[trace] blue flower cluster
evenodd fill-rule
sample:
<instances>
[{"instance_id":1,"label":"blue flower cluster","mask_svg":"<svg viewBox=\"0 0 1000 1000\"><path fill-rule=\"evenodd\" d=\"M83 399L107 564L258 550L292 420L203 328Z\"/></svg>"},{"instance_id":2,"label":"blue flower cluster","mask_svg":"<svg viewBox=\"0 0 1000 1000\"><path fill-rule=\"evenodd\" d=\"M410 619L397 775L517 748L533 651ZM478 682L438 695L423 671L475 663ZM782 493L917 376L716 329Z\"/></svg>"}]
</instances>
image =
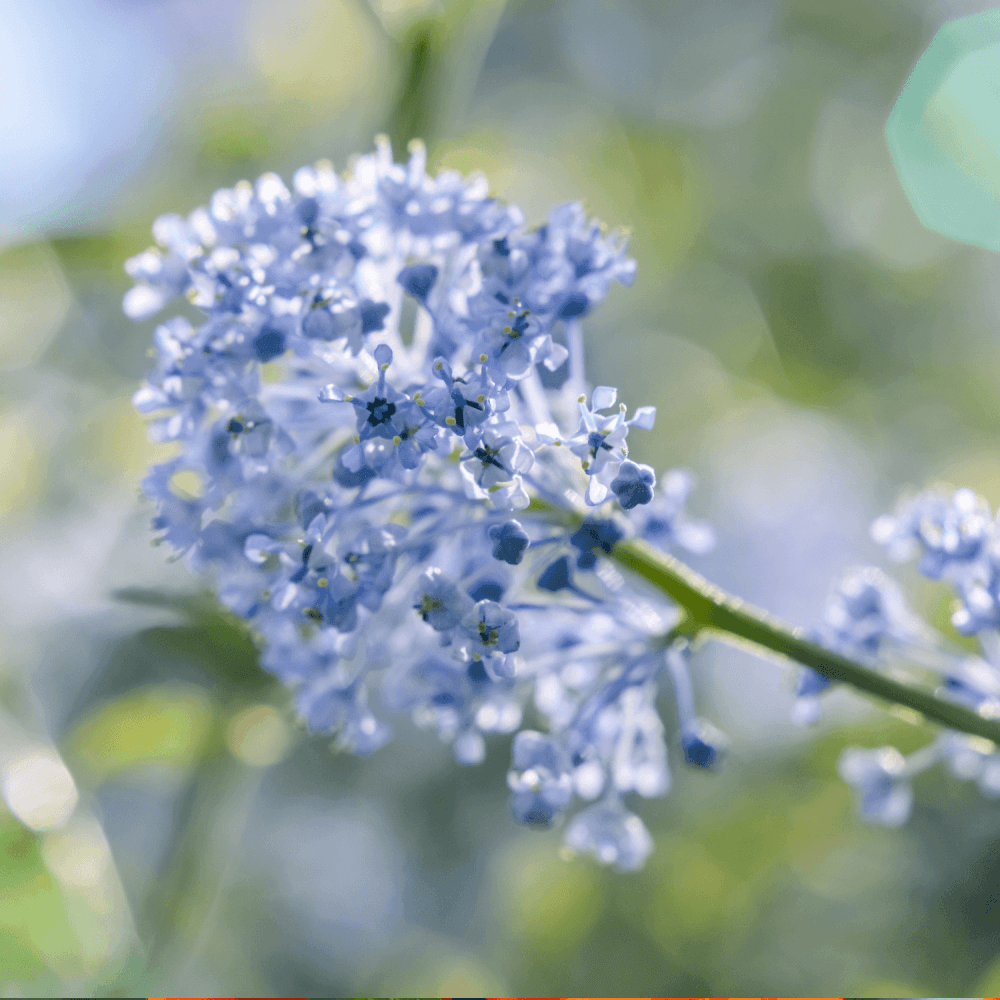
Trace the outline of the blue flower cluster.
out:
<instances>
[{"instance_id":1,"label":"blue flower cluster","mask_svg":"<svg viewBox=\"0 0 1000 1000\"><path fill-rule=\"evenodd\" d=\"M621 803L622 794L661 795L670 787L664 729L655 707L662 637L678 616L669 602L633 591L604 555L629 535L704 552L712 532L683 514L691 477L669 472L659 492L653 470L628 458L628 432L653 428L654 408L625 409L614 388L585 384L580 321L602 302L612 283L630 284L636 269L619 234L607 234L576 203L555 208L542 226L526 230L520 210L489 197L484 180L426 171L424 147L414 143L408 163L396 164L385 140L341 175L326 161L297 171L291 190L273 173L222 191L187 217L163 216L154 225L155 246L126 263L136 283L122 303L130 318L145 320L182 295L200 312L197 324L179 315L156 327L157 363L134 401L155 441L176 443L176 456L150 470L142 489L157 506L154 529L195 571L211 573L221 602L248 622L261 643L263 666L293 689L298 713L313 731L333 731L342 747L366 755L393 735L383 710L404 713L451 744L461 765L483 761L486 735L519 731L530 698L550 730L517 732L509 780L513 813L523 823L549 825L578 798L597 803L577 814L568 828L567 845L625 869L640 867L651 849L649 833ZM721 738L689 710L684 656L675 649L682 745L690 762L710 767L721 749Z\"/></svg>"},{"instance_id":2,"label":"blue flower cluster","mask_svg":"<svg viewBox=\"0 0 1000 1000\"><path fill-rule=\"evenodd\" d=\"M952 643L908 609L898 586L882 571L873 566L848 572L833 590L821 626L812 632L814 641L874 666L889 666L895 660L924 667L939 684L938 693L989 718L1000 718L1000 527L986 500L967 489L936 488L902 500L893 514L880 516L872 526L872 536L897 563L918 556L918 571L928 578L949 582L957 595L950 624L961 634L978 638L981 655L971 655ZM845 750L840 761L840 775L857 790L861 816L874 822L895 827L908 819L913 799L910 778L936 763L944 761L955 776L977 782L984 795L1000 798L1000 754L989 740L945 730L931 743L905 758L893 747ZM800 672L794 716L798 722L815 722L819 715L818 695L830 685L828 680L810 669Z\"/></svg>"},{"instance_id":3,"label":"blue flower cluster","mask_svg":"<svg viewBox=\"0 0 1000 1000\"><path fill-rule=\"evenodd\" d=\"M903 656L936 644L937 636L908 607L899 586L878 567L870 566L847 570L835 585L826 605L821 624L807 633L810 640L872 666L878 666L880 660L896 652ZM820 713L819 695L831 685L829 679L808 667L799 673L793 719L800 724L811 724L818 720Z\"/></svg>"}]
</instances>

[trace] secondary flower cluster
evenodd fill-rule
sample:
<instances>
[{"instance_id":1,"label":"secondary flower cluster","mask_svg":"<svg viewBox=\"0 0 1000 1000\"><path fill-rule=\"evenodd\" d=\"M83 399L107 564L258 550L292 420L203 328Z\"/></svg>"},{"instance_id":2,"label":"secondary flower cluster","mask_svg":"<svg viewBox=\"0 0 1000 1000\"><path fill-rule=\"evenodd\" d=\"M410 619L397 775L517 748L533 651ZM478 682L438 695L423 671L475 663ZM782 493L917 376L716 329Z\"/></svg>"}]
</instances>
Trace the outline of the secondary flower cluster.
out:
<instances>
[{"instance_id":1,"label":"secondary flower cluster","mask_svg":"<svg viewBox=\"0 0 1000 1000\"><path fill-rule=\"evenodd\" d=\"M585 384L580 321L603 300L612 282L631 283L635 269L618 234L605 234L577 203L555 208L544 225L528 230L518 209L489 198L485 181L448 172L429 177L421 145L400 165L385 140L341 176L326 162L297 171L291 190L273 173L216 193L208 207L156 220L156 246L127 262L136 284L123 301L128 316L145 320L182 295L200 312L198 322L175 316L156 328L157 364L134 400L156 441L177 442L176 457L152 469L142 487L157 506L154 529L194 570L212 573L221 602L250 623L262 645L262 665L294 689L297 709L311 730L335 731L340 745L364 755L392 737L382 709L405 713L452 744L458 762L471 765L485 758L485 734L518 731L531 699L549 730L517 732L509 780L513 813L523 822L548 825L578 798L595 803L576 815L567 828L567 845L624 869L640 867L652 847L647 830L621 803L622 794L663 795L670 786L664 728L655 707L658 674L666 662L677 693L680 744L688 762L709 767L724 747L722 735L694 715L685 649L673 647L664 659L661 637L678 617L670 602L634 592L605 556L627 535L704 552L712 533L683 513L692 479L681 471L666 474L658 491L653 469L628 459L629 430L653 428L654 408L641 406L629 417L614 388Z\"/></svg>"},{"instance_id":2,"label":"secondary flower cluster","mask_svg":"<svg viewBox=\"0 0 1000 1000\"><path fill-rule=\"evenodd\" d=\"M968 488L953 490L941 487L902 500L894 514L879 517L872 526L872 539L884 546L890 559L900 562L919 555L918 571L924 576L949 582L957 595L950 623L961 635L977 637L981 655L969 654L947 639L908 609L899 587L879 569L871 567L848 572L837 585L826 608L823 623L811 636L815 641L877 668L899 661L922 666L939 686L938 693L989 718L1000 718L1000 521L992 515L988 502ZM931 743L906 758L891 746L868 751L850 747L840 758L840 774L858 793L861 816L890 827L902 824L908 818L914 798L909 779L936 763L945 762L956 777L976 781L984 796L1000 798L1000 754L990 740L945 730ZM814 722L819 716L818 696L830 683L812 669L800 673L794 717L801 722Z\"/></svg>"}]
</instances>

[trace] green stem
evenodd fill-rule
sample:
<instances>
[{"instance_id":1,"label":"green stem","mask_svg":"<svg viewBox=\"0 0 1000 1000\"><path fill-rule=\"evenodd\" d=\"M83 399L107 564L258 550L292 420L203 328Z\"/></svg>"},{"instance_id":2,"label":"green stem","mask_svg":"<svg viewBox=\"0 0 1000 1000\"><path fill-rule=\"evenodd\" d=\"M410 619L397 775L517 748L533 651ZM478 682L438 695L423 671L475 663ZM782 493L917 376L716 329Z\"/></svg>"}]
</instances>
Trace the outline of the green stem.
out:
<instances>
[{"instance_id":1,"label":"green stem","mask_svg":"<svg viewBox=\"0 0 1000 1000\"><path fill-rule=\"evenodd\" d=\"M1000 744L1000 721L984 717L971 710L943 699L932 692L909 686L802 638L802 629L796 629L718 588L676 558L661 552L641 540L620 541L612 550L611 558L656 586L674 600L684 611L686 617L673 632L693 637L705 633L744 641L805 665L833 680L842 682L892 703L903 705L949 728L985 738Z\"/></svg>"}]
</instances>

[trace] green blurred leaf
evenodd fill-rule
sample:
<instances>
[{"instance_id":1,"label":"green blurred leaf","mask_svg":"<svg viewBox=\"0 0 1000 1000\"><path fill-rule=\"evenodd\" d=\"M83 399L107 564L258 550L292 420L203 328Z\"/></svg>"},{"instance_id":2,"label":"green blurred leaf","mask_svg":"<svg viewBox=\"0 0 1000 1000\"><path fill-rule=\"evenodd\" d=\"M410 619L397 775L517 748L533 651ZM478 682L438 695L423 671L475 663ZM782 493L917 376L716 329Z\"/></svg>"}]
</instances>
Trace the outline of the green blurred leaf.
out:
<instances>
[{"instance_id":1,"label":"green blurred leaf","mask_svg":"<svg viewBox=\"0 0 1000 1000\"><path fill-rule=\"evenodd\" d=\"M822 0L792 0L785 5L783 31L792 34L806 34L814 36L830 46L836 46L861 57L890 56L902 53L907 55L919 47L925 30L919 13L913 6L900 0L842 0L834 6Z\"/></svg>"},{"instance_id":2,"label":"green blurred leaf","mask_svg":"<svg viewBox=\"0 0 1000 1000\"><path fill-rule=\"evenodd\" d=\"M445 43L446 27L438 18L421 19L411 25L400 46L400 51L406 58L389 127L390 139L398 156L412 139L430 140L434 133L438 94L442 84L440 66Z\"/></svg>"},{"instance_id":3,"label":"green blurred leaf","mask_svg":"<svg viewBox=\"0 0 1000 1000\"><path fill-rule=\"evenodd\" d=\"M983 974L977 981L973 990L977 995L985 997L1000 994L1000 956L998 956L987 968Z\"/></svg>"},{"instance_id":4,"label":"green blurred leaf","mask_svg":"<svg viewBox=\"0 0 1000 1000\"><path fill-rule=\"evenodd\" d=\"M97 783L135 768L153 764L166 765L186 770L196 762L204 751L211 729L215 711L212 699L204 689L194 685L173 684L134 691L98 708L76 725L66 742L65 751L75 768L85 773L92 782Z\"/></svg>"},{"instance_id":5,"label":"green blurred leaf","mask_svg":"<svg viewBox=\"0 0 1000 1000\"><path fill-rule=\"evenodd\" d=\"M191 618L203 617L213 611L214 600L210 594L198 595L182 592L165 591L160 589L133 586L117 589L110 595L116 600L142 606L163 608L177 611Z\"/></svg>"},{"instance_id":6,"label":"green blurred leaf","mask_svg":"<svg viewBox=\"0 0 1000 1000\"><path fill-rule=\"evenodd\" d=\"M546 843L541 847L524 855L516 861L507 886L508 923L532 950L547 954L572 952L586 939L598 921L604 908L604 896L601 890L604 873L597 871L587 860L569 864L553 855L551 844Z\"/></svg>"},{"instance_id":7,"label":"green blurred leaf","mask_svg":"<svg viewBox=\"0 0 1000 1000\"><path fill-rule=\"evenodd\" d=\"M40 849L41 837L21 825L10 813L0 809L0 984L33 982L49 968L64 976L78 974L83 969L77 953L77 942L66 910L65 901L57 883L44 864Z\"/></svg>"},{"instance_id":8,"label":"green blurred leaf","mask_svg":"<svg viewBox=\"0 0 1000 1000\"><path fill-rule=\"evenodd\" d=\"M4 898L9 893L25 887L36 877L42 864L37 835L21 824L5 809L0 809L0 889Z\"/></svg>"},{"instance_id":9,"label":"green blurred leaf","mask_svg":"<svg viewBox=\"0 0 1000 1000\"><path fill-rule=\"evenodd\" d=\"M250 630L243 621L224 609L211 594L194 595L137 587L115 590L112 596L119 600L140 605L174 610L186 618L190 624L175 626L159 626L144 630L128 638L118 649L109 662L105 677L121 691L152 679L161 680L170 675L183 679L192 679L190 668L195 667L205 674L204 680L217 684L224 698L248 692L258 695L262 690L279 686L277 680L260 668L258 650ZM183 664L187 670L177 671L170 664ZM156 661L156 671L152 670L151 658Z\"/></svg>"},{"instance_id":10,"label":"green blurred leaf","mask_svg":"<svg viewBox=\"0 0 1000 1000\"><path fill-rule=\"evenodd\" d=\"M205 109L200 120L201 137L198 146L198 166L201 172L211 174L222 169L235 174L241 171L253 174L261 171L268 160L277 158L278 151L275 133L277 122L273 121L276 116L274 109L267 109L259 105L231 105Z\"/></svg>"},{"instance_id":11,"label":"green blurred leaf","mask_svg":"<svg viewBox=\"0 0 1000 1000\"><path fill-rule=\"evenodd\" d=\"M920 985L910 981L895 979L879 979L874 981L868 981L855 990L862 997L922 997L932 990L929 985Z\"/></svg>"}]
</instances>

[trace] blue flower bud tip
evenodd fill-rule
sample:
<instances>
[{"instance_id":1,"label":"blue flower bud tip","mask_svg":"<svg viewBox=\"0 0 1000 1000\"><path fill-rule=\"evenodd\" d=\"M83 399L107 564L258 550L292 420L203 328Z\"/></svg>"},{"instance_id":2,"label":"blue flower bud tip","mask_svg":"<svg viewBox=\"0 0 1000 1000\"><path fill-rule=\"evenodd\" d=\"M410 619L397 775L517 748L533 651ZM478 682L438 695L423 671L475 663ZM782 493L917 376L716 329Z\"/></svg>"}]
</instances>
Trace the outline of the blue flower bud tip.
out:
<instances>
[{"instance_id":1,"label":"blue flower bud tip","mask_svg":"<svg viewBox=\"0 0 1000 1000\"><path fill-rule=\"evenodd\" d=\"M489 528L488 535L495 543L492 549L493 558L507 563L511 565L520 565L530 540L517 520L510 520L501 525L493 525Z\"/></svg>"},{"instance_id":2,"label":"blue flower bud tip","mask_svg":"<svg viewBox=\"0 0 1000 1000\"><path fill-rule=\"evenodd\" d=\"M400 271L397 277L398 282L408 294L421 301L426 299L438 277L438 268L432 264L413 264Z\"/></svg>"},{"instance_id":3,"label":"blue flower bud tip","mask_svg":"<svg viewBox=\"0 0 1000 1000\"><path fill-rule=\"evenodd\" d=\"M543 571L538 580L538 588L554 593L570 587L569 558L566 556L562 556Z\"/></svg>"}]
</instances>

